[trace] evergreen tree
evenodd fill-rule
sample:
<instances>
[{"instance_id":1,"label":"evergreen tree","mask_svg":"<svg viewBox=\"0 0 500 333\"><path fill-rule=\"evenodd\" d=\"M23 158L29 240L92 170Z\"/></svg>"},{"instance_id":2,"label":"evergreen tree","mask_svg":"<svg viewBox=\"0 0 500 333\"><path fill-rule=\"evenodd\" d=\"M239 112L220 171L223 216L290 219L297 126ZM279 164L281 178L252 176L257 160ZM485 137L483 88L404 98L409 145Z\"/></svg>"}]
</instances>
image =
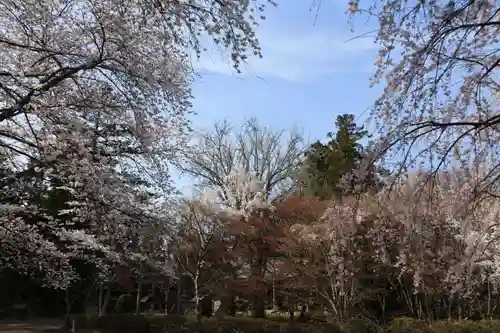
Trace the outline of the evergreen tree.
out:
<instances>
[{"instance_id":1,"label":"evergreen tree","mask_svg":"<svg viewBox=\"0 0 500 333\"><path fill-rule=\"evenodd\" d=\"M362 185L375 185L375 175L374 168L368 169L368 175L365 174L362 181L356 171L361 161L365 156L367 151L359 141L370 138L368 131L362 126L356 125L354 116L350 114L344 114L338 116L335 122L336 132L329 132L327 136L329 140L325 143L318 141L311 145L306 154L306 158L303 165L304 176L302 180L305 186L304 194L318 196L324 199L330 198L344 194L351 194L367 187Z\"/></svg>"}]
</instances>

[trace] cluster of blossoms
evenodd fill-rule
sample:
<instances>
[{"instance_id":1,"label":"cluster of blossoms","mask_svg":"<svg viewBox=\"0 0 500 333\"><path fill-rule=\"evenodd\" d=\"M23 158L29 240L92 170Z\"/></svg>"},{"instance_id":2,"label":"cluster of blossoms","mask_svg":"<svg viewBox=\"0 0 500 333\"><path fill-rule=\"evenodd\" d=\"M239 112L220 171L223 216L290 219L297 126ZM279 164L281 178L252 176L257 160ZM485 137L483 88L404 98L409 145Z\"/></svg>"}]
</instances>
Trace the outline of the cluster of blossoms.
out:
<instances>
[{"instance_id":1,"label":"cluster of blossoms","mask_svg":"<svg viewBox=\"0 0 500 333\"><path fill-rule=\"evenodd\" d=\"M318 290L330 304L333 311L341 315L342 304L356 305L362 288L360 276L377 272L392 274L388 281L399 281L409 294L445 294L452 299L473 297L485 282L498 287L498 261L500 250L498 246L500 214L498 198L485 198L479 205L476 200L471 200L474 206L463 206L463 197L471 194L470 183L458 170L456 174L444 173L430 180L427 173L413 173L392 188L383 190L377 195L362 195L354 199L334 200L323 212L322 217L315 221L300 222L291 227L291 237L296 239L295 248L309 251L309 265L314 261L313 269L303 266L301 273L318 279L318 272L329 277L328 290ZM405 285L406 281L411 281L411 286ZM408 302L414 302L410 297Z\"/></svg>"},{"instance_id":2,"label":"cluster of blossoms","mask_svg":"<svg viewBox=\"0 0 500 333\"><path fill-rule=\"evenodd\" d=\"M187 116L191 111L190 83L193 77L188 56L193 48L198 54L201 50L200 36L207 33L232 51L235 66L250 53L261 53L252 28L259 18L251 13L263 11L264 5L256 1L231 1L224 5L218 1L166 1L133 0L77 1L54 0L42 2L23 0L0 3L0 28L5 32L0 39L0 165L1 172L0 249L2 253L2 266L26 273L30 271L41 272L52 285L64 288L76 277L69 261L76 259L89 260L100 266L109 263L146 260L141 244L148 229L169 218L167 204L158 210L151 198L162 195L166 204L174 192L169 176L168 164L184 145L189 128Z\"/></svg>"}]
</instances>

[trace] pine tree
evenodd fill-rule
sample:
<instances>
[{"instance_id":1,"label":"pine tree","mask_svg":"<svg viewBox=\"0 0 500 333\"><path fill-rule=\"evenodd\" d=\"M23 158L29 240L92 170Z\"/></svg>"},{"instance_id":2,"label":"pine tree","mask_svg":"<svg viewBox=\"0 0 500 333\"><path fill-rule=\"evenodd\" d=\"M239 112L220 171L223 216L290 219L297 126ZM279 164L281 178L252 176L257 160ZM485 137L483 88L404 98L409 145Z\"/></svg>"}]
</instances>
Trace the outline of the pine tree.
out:
<instances>
[{"instance_id":1,"label":"pine tree","mask_svg":"<svg viewBox=\"0 0 500 333\"><path fill-rule=\"evenodd\" d=\"M351 194L359 189L360 178L356 176L356 170L367 151L359 141L370 137L368 131L362 126L356 125L354 116L350 114L344 114L338 116L335 122L336 129L336 133L330 132L327 135L329 141L325 143L318 141L311 145L306 154L306 158L304 162L305 180L305 194L317 196L326 199L345 194ZM365 176L363 182L373 183L374 177L374 173L371 169L367 178Z\"/></svg>"}]
</instances>

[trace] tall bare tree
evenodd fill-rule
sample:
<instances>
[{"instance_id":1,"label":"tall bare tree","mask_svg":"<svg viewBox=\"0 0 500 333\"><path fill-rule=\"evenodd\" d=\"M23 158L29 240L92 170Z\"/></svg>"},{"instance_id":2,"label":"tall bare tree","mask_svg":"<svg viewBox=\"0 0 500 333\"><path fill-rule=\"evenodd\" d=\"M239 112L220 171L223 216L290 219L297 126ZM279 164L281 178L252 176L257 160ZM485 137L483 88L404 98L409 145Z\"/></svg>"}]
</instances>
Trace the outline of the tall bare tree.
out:
<instances>
[{"instance_id":1,"label":"tall bare tree","mask_svg":"<svg viewBox=\"0 0 500 333\"><path fill-rule=\"evenodd\" d=\"M275 130L262 124L254 117L245 122L239 130L235 131L233 126L226 120L215 124L213 130L202 135L198 142L185 152L182 159L177 162L177 166L185 173L199 181L198 185L203 188L208 188L216 190L220 200L227 201L235 194L235 175L247 176L248 181L242 183L254 182L259 183L257 187L266 200L272 200L283 196L290 192L293 186L293 175L301 161L304 150L304 141L302 135L297 131ZM240 205L243 200L235 200L235 205Z\"/></svg>"}]
</instances>

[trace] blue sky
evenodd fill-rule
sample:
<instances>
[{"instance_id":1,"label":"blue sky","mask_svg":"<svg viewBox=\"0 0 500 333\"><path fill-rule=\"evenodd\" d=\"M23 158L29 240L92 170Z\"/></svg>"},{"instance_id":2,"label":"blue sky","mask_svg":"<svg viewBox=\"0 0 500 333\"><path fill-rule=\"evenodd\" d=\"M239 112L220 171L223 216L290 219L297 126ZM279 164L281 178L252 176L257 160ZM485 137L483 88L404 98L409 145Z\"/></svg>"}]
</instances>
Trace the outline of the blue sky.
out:
<instances>
[{"instance_id":1,"label":"blue sky","mask_svg":"<svg viewBox=\"0 0 500 333\"><path fill-rule=\"evenodd\" d=\"M207 128L216 120L228 119L238 125L246 118L255 116L263 123L283 130L297 125L310 140L324 139L327 133L333 129L334 119L338 114L351 113L360 116L360 122L367 118L361 114L374 102L382 87L369 88L369 78L373 71L378 47L371 38L360 38L348 41L365 32L374 30L376 22L366 23L366 19L356 19L355 31L351 33L346 12L348 1L323 0L320 9L312 8L313 0L280 2L278 7L268 7L265 20L256 31L263 50L263 59L251 58L241 69L243 73L237 74L232 69L227 57L223 55L219 49L211 48L196 64L202 76L193 85L194 108L197 113L193 118L195 128Z\"/></svg>"}]
</instances>

